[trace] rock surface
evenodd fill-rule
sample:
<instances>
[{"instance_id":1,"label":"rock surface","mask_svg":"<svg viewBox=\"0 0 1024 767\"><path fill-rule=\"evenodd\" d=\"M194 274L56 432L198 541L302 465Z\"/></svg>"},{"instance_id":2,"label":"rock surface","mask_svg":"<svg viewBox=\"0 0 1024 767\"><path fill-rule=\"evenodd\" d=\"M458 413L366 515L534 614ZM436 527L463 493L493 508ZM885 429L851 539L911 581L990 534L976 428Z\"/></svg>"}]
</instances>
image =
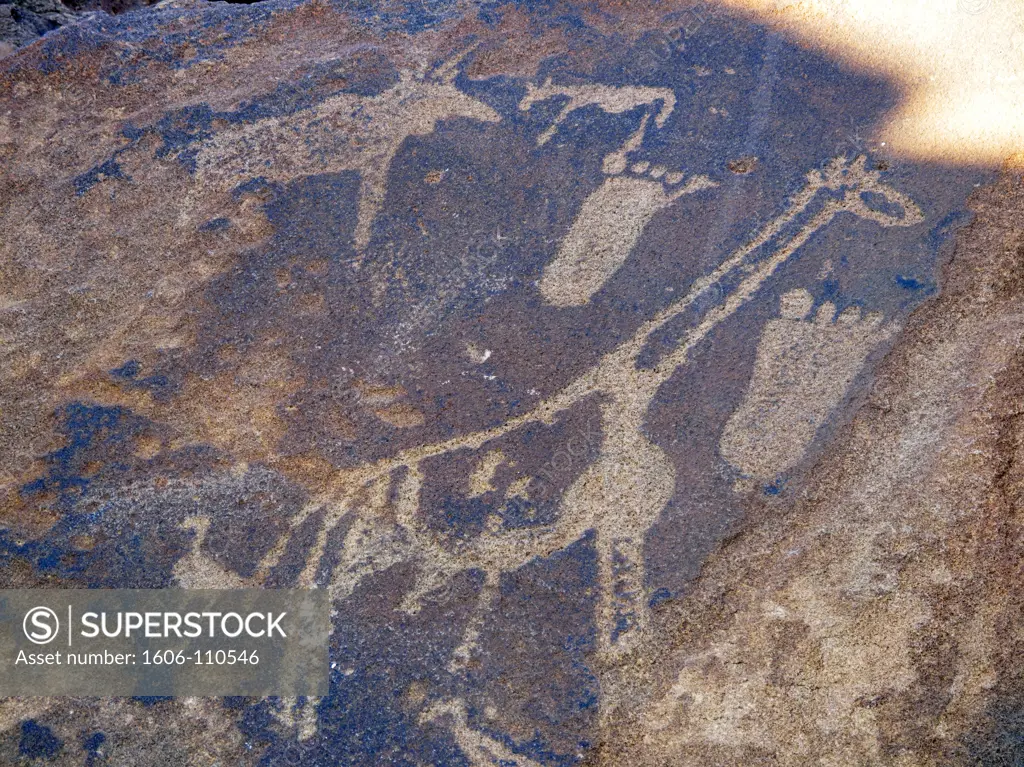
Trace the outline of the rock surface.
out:
<instances>
[{"instance_id":1,"label":"rock surface","mask_svg":"<svg viewBox=\"0 0 1024 767\"><path fill-rule=\"evenodd\" d=\"M6 2L0 5L0 56L6 55L21 47L33 42L43 35L63 25L76 21L77 16L59 0L18 0L18 2Z\"/></svg>"},{"instance_id":2,"label":"rock surface","mask_svg":"<svg viewBox=\"0 0 1024 767\"><path fill-rule=\"evenodd\" d=\"M1020 723L1019 404L1024 190L1020 170L906 159L871 137L901 101L901 85L828 57L751 18L716 6L529 3L339 4L277 0L241 7L187 0L62 28L0 63L0 402L0 584L6 587L320 586L336 598L330 695L318 700L10 700L0 705L0 763L47 759L59 764L489 765L1017 764L1024 756Z\"/></svg>"}]
</instances>

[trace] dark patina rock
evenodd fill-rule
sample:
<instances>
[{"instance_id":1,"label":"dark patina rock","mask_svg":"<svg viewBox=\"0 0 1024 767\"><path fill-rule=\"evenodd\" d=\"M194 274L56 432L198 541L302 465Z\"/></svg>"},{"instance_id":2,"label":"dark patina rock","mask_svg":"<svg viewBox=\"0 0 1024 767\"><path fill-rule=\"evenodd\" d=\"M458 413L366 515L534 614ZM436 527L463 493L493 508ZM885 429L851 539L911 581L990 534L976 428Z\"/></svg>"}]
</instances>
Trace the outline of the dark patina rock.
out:
<instances>
[{"instance_id":1,"label":"dark patina rock","mask_svg":"<svg viewBox=\"0 0 1024 767\"><path fill-rule=\"evenodd\" d=\"M512 3L348 4L270 0L250 6L185 1L75 23L0 62L0 336L2 343L0 579L6 587L319 586L335 595L330 695L318 700L11 701L4 712L0 757L136 764L456 765L809 764L825 753L833 764L966 762L998 739L983 711L1015 704L1009 663L972 635L1012 621L1000 600L1007 571L982 578L986 547L971 552L964 529L983 533L988 488L1012 475L1014 432L968 424L971 412L1004 413L1009 401L977 388L1012 365L1019 286L1011 274L1020 230L1012 168L984 203L974 236L1000 243L953 261L953 296L938 289L975 187L994 181L992 168L904 158L873 137L901 98L899 87L719 6ZM942 456L973 439L1011 467L964 485L958 512L916 486L962 476ZM0 6L20 26L62 11L57 0L32 0L33 6ZM978 615L949 617L959 599ZM959 683L938 667L959 664Z\"/></svg>"}]
</instances>

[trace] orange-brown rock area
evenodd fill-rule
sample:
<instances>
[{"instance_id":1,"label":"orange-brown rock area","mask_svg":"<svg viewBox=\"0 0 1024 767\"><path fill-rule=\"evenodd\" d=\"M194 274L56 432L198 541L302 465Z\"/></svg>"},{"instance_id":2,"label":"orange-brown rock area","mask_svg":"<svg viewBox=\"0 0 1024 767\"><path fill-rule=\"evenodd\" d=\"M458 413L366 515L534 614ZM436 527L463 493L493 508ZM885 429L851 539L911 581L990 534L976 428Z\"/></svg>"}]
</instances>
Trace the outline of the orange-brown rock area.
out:
<instances>
[{"instance_id":1,"label":"orange-brown rock area","mask_svg":"<svg viewBox=\"0 0 1024 767\"><path fill-rule=\"evenodd\" d=\"M333 596L329 694L318 698L11 698L0 701L0 765L423 765L489 767L748 765L1015 765L1024 763L1024 683L1019 672L1024 294L1024 167L1016 155L999 167L965 143L951 157L903 151L914 114L911 86L883 66L863 66L767 18L714 3L360 2L269 0L249 5L171 0L148 9L72 22L0 61L0 588L323 588ZM943 141L969 123L949 121Z\"/></svg>"}]
</instances>

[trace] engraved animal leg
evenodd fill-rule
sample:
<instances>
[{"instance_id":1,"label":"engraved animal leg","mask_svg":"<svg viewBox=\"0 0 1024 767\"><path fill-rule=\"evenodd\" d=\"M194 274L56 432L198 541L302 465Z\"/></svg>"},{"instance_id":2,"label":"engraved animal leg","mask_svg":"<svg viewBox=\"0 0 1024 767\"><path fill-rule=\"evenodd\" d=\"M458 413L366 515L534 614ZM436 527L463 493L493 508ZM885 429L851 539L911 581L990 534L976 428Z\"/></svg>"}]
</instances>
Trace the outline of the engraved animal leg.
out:
<instances>
[{"instance_id":1,"label":"engraved animal leg","mask_svg":"<svg viewBox=\"0 0 1024 767\"><path fill-rule=\"evenodd\" d=\"M420 723L451 719L451 730L460 748L473 767L542 767L537 762L514 752L508 746L469 726L465 703L459 699L445 701L438 701L426 709L420 716Z\"/></svg>"},{"instance_id":2,"label":"engraved animal leg","mask_svg":"<svg viewBox=\"0 0 1024 767\"><path fill-rule=\"evenodd\" d=\"M360 170L361 174L360 195L358 207L357 222L353 235L355 248L358 253L363 253L370 242L374 220L383 207L386 191L386 183L388 170L394 153L391 152L377 164L366 163Z\"/></svg>"},{"instance_id":3,"label":"engraved animal leg","mask_svg":"<svg viewBox=\"0 0 1024 767\"><path fill-rule=\"evenodd\" d=\"M602 590L602 598L605 604L605 623L606 631L601 634L605 643L603 651L615 655L624 654L634 649L648 627L648 613L646 599L644 552L644 535L620 536L609 540L606 546L602 546L603 567L607 569L606 575L608 587Z\"/></svg>"},{"instance_id":4,"label":"engraved animal leg","mask_svg":"<svg viewBox=\"0 0 1024 767\"><path fill-rule=\"evenodd\" d=\"M457 673L466 669L477 644L484 621L492 605L497 601L500 572L487 570L485 576L485 580L473 612L463 633L462 639L453 652L448 667L449 672Z\"/></svg>"},{"instance_id":5,"label":"engraved animal leg","mask_svg":"<svg viewBox=\"0 0 1024 767\"><path fill-rule=\"evenodd\" d=\"M599 603L596 615L601 651L615 655L626 652L634 645L646 623L645 570L643 555L644 536L675 492L675 469L665 452L643 434L640 426L652 395L631 385L624 385L628 392L617 392L617 397L602 406L602 443L599 457L577 479L563 498L562 515L580 528L596 527L599 564ZM623 401L626 394L636 395L636 401ZM631 384L631 374L627 372L625 384Z\"/></svg>"}]
</instances>

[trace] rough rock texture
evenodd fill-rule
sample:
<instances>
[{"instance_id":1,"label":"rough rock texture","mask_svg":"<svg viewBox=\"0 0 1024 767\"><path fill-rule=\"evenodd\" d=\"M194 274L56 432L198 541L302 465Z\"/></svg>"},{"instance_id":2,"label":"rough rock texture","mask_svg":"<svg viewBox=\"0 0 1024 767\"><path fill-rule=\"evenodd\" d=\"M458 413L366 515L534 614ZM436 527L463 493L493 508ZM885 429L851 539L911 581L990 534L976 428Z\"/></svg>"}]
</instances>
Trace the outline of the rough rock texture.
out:
<instances>
[{"instance_id":1,"label":"rough rock texture","mask_svg":"<svg viewBox=\"0 0 1024 767\"><path fill-rule=\"evenodd\" d=\"M41 36L58 27L75 21L78 17L60 0L19 0L15 2L10 0L0 5L0 56L6 55L18 48L33 42Z\"/></svg>"},{"instance_id":2,"label":"rough rock texture","mask_svg":"<svg viewBox=\"0 0 1024 767\"><path fill-rule=\"evenodd\" d=\"M100 12L115 14L155 4L155 0L67 0L5 0L0 5L0 57L7 56L19 48L29 45L48 33L62 26L93 18ZM244 2L247 0L228 0L228 2Z\"/></svg>"},{"instance_id":3,"label":"rough rock texture","mask_svg":"<svg viewBox=\"0 0 1024 767\"><path fill-rule=\"evenodd\" d=\"M0 63L0 577L3 587L320 586L335 596L330 694L319 700L11 700L0 703L0 763L364 765L1011 764L1020 763L1018 436L1024 191L1017 164L1003 170L902 159L870 136L902 99L900 87L711 5L523 3L341 4L273 0L250 7L182 1L60 29Z\"/></svg>"},{"instance_id":4,"label":"rough rock texture","mask_svg":"<svg viewBox=\"0 0 1024 767\"><path fill-rule=\"evenodd\" d=\"M977 220L959 233L954 259L946 271L941 297L917 312L880 368L865 402L831 454L812 471L802 498L792 504L765 504L750 515L749 527L709 559L688 601L665 615L666 638L640 655L649 688L622 711L630 722L607 741L613 764L1018 764L1024 757L1020 733L1022 602L1019 590L1021 551L1021 412L1024 191L1020 169L1009 168L997 184L971 197Z\"/></svg>"}]
</instances>

